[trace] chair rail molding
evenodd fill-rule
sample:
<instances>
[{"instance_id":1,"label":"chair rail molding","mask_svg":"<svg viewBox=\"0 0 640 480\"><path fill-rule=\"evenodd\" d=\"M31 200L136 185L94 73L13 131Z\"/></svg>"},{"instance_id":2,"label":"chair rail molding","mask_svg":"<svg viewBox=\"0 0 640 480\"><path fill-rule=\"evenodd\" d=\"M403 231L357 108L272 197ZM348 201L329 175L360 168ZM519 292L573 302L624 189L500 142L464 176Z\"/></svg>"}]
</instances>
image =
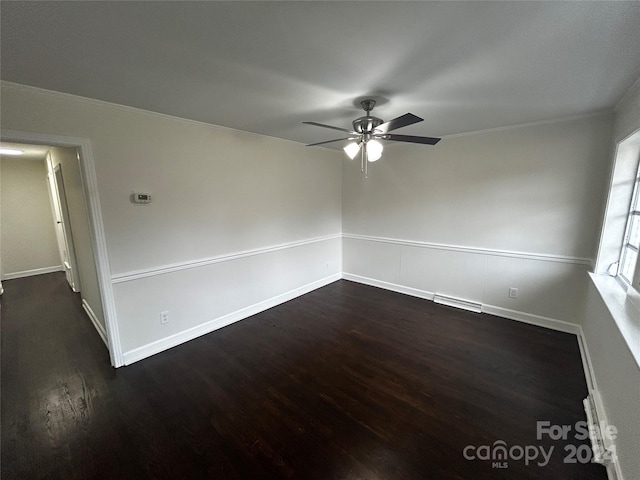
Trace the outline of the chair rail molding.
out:
<instances>
[{"instance_id":1,"label":"chair rail molding","mask_svg":"<svg viewBox=\"0 0 640 480\"><path fill-rule=\"evenodd\" d=\"M517 258L549 262L564 263L589 266L593 268L593 259L589 258L549 254L536 253L516 251L497 249L465 246L401 239L348 233L343 233L342 236L344 238L374 242L429 249L444 250L485 255Z\"/></svg>"}]
</instances>

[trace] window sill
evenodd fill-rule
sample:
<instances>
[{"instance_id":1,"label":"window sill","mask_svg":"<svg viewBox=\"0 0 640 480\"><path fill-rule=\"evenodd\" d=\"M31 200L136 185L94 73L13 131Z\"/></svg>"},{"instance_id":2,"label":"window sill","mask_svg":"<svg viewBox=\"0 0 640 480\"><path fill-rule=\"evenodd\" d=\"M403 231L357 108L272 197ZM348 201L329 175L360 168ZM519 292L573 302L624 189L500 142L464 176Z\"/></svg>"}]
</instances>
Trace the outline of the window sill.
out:
<instances>
[{"instance_id":1,"label":"window sill","mask_svg":"<svg viewBox=\"0 0 640 480\"><path fill-rule=\"evenodd\" d=\"M618 328L626 342L639 368L640 368L640 310L637 299L637 294L631 288L628 294L614 277L589 273L590 277L613 318Z\"/></svg>"}]
</instances>

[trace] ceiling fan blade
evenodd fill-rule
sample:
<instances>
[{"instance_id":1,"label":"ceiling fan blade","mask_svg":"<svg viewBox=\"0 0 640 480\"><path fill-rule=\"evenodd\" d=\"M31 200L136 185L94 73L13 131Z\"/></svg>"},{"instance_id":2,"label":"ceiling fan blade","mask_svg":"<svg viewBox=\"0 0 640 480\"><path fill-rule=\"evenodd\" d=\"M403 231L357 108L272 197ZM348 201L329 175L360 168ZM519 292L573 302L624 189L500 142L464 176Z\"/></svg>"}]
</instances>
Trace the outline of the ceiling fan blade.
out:
<instances>
[{"instance_id":1,"label":"ceiling fan blade","mask_svg":"<svg viewBox=\"0 0 640 480\"><path fill-rule=\"evenodd\" d=\"M308 146L315 146L330 143L341 141L349 140L353 140L356 138L350 137L344 137L346 138L342 138L331 140L320 142L309 144L305 145Z\"/></svg>"},{"instance_id":2,"label":"ceiling fan blade","mask_svg":"<svg viewBox=\"0 0 640 480\"><path fill-rule=\"evenodd\" d=\"M374 128L375 133L386 133L390 131L417 123L423 121L423 119L417 116L410 113L408 113L394 119L388 121Z\"/></svg>"},{"instance_id":3,"label":"ceiling fan blade","mask_svg":"<svg viewBox=\"0 0 640 480\"><path fill-rule=\"evenodd\" d=\"M402 142L406 142L423 144L434 145L440 141L440 138L429 137L415 136L405 135L389 134L378 137L385 140Z\"/></svg>"},{"instance_id":4,"label":"ceiling fan blade","mask_svg":"<svg viewBox=\"0 0 640 480\"><path fill-rule=\"evenodd\" d=\"M315 122L301 122L304 124L322 127L345 132L352 134L358 134L352 130L346 129L339 127L332 126Z\"/></svg>"}]
</instances>

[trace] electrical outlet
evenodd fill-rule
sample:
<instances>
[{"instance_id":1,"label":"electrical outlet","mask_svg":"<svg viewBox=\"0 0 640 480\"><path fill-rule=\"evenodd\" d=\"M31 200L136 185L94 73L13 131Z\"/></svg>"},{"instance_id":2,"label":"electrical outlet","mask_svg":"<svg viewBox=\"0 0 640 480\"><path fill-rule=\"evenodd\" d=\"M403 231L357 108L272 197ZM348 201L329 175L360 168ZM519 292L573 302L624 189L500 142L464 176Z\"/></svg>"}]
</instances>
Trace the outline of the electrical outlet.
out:
<instances>
[{"instance_id":1,"label":"electrical outlet","mask_svg":"<svg viewBox=\"0 0 640 480\"><path fill-rule=\"evenodd\" d=\"M511 287L509 289L509 298L513 298L514 299L518 297L518 288L512 287Z\"/></svg>"},{"instance_id":2,"label":"electrical outlet","mask_svg":"<svg viewBox=\"0 0 640 480\"><path fill-rule=\"evenodd\" d=\"M161 324L165 324L168 323L169 319L169 313L168 311L164 311L160 313L160 320Z\"/></svg>"}]
</instances>

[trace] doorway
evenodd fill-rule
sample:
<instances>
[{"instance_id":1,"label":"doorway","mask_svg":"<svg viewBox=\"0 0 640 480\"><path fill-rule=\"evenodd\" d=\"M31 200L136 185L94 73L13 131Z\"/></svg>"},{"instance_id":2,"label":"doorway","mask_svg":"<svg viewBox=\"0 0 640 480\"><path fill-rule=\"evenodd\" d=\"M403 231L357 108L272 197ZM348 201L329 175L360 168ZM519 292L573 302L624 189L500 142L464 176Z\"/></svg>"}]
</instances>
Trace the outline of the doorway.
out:
<instances>
[{"instance_id":1,"label":"doorway","mask_svg":"<svg viewBox=\"0 0 640 480\"><path fill-rule=\"evenodd\" d=\"M115 312L106 245L98 196L92 152L88 140L27 132L2 131L2 142L22 143L26 149L30 144L40 147L46 146L47 152L45 160L46 176L43 181L49 188L54 226L51 231L59 230L59 237L67 238L67 242L59 242L60 246L59 256L61 260L58 270L69 271L69 284L80 293L83 308L89 317L109 351L112 366L117 367L123 365ZM56 198L60 198L60 206L56 209Z\"/></svg>"},{"instance_id":2,"label":"doorway","mask_svg":"<svg viewBox=\"0 0 640 480\"><path fill-rule=\"evenodd\" d=\"M90 236L86 203L84 196L77 148L69 147L40 146L12 143L11 147L17 152L34 150L38 147L46 151L45 158L40 160L36 158L22 159L20 154L8 159L3 155L2 172L10 179L2 182L5 191L2 199L10 199L11 206L3 206L3 223L8 223L17 228L3 235L2 256L10 258L15 263L28 262L44 250L54 250L50 233L54 230L59 256L57 262L47 261L33 269L19 269L15 272L3 272L3 279L16 278L36 275L54 270L63 270L69 285L73 291L80 294L82 305L104 343L108 346L103 310ZM36 206L42 208L42 201L47 197L51 201L49 218L34 214ZM52 263L57 264L58 268L48 266ZM47 174L38 175L40 171Z\"/></svg>"}]
</instances>

